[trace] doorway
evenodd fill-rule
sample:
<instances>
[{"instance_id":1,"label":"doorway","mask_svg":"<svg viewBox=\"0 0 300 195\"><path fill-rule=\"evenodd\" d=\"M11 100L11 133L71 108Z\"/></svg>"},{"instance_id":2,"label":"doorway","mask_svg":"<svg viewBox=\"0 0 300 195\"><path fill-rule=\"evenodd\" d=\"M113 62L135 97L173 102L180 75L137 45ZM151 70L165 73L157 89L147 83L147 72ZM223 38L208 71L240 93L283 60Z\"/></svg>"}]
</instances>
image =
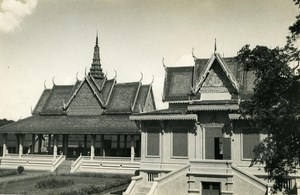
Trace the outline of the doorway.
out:
<instances>
[{"instance_id":1,"label":"doorway","mask_svg":"<svg viewBox=\"0 0 300 195\"><path fill-rule=\"evenodd\" d=\"M222 131L222 127L207 127L209 128L205 128L205 159L208 159L225 160L225 159L230 160L231 158L231 139L229 138L224 138L223 135Z\"/></svg>"},{"instance_id":2,"label":"doorway","mask_svg":"<svg viewBox=\"0 0 300 195\"><path fill-rule=\"evenodd\" d=\"M210 182L202 182L202 195L220 195L220 183Z\"/></svg>"}]
</instances>

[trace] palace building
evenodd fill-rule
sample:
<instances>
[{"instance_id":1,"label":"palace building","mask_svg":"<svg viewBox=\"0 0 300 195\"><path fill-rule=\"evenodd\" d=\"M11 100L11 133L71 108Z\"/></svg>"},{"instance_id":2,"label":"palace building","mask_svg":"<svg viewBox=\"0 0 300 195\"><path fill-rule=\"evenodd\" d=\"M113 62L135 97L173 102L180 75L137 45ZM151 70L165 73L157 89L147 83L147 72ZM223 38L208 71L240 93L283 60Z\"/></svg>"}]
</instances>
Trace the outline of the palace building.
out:
<instances>
[{"instance_id":1,"label":"palace building","mask_svg":"<svg viewBox=\"0 0 300 195\"><path fill-rule=\"evenodd\" d=\"M32 112L32 116L4 126L0 127L2 151L0 162L0 168L15 168L20 165L28 169L34 169L54 171L64 163L73 159L70 165L70 172L93 172L126 173L135 174L124 195L146 194L151 195L178 195L189 194L212 195L271 195L272 184L268 179L262 165L249 166L254 155L252 149L267 135L249 125L249 118L243 118L239 113L240 102L249 98L253 93L255 76L254 72L244 70L234 57L222 57L215 51L210 58L198 58L194 56L194 66L168 67L164 65L165 73L163 96L163 101L168 103L168 109L156 110L151 83L146 85L142 84L142 78L139 82L117 83L116 76L110 79L103 73L97 36L92 65L90 70L81 82L78 78L74 85L54 85L51 89L45 88L37 104ZM300 174L290 175L289 181L285 186L294 194L300 195Z\"/></svg>"},{"instance_id":2,"label":"palace building","mask_svg":"<svg viewBox=\"0 0 300 195\"><path fill-rule=\"evenodd\" d=\"M234 57L226 58L222 57L215 51L209 59L199 59L194 56L195 66L171 67L165 67L165 76L163 96L163 101L169 104L168 109L132 114L129 119L136 122L141 132L141 152L140 175L132 178L132 182L124 194L162 194L190 194L213 195L267 195L271 194L272 183L267 180L267 175L263 170L263 166L257 166L249 167L251 160L254 156L253 149L266 135L248 125L249 119L241 117L238 111L240 102L250 97L253 93L255 75L253 71L245 71ZM290 180L286 187L292 190L293 194L300 194L300 174L290 176Z\"/></svg>"},{"instance_id":3,"label":"palace building","mask_svg":"<svg viewBox=\"0 0 300 195\"><path fill-rule=\"evenodd\" d=\"M156 109L152 89L152 83L147 85L142 85L142 78L139 82L117 83L116 76L110 79L103 73L98 43L98 36L97 36L91 68L82 81L77 80L74 85L57 85L53 83L53 87L50 89L45 88L37 104L32 112L32 116L7 125L0 127L2 147L2 155L0 167L15 167L18 165L23 165L28 169L51 169L52 171L66 158L77 159L76 163L80 161L80 167L77 163L75 170L73 165L71 171L74 172L80 169L84 170L85 160L89 163L91 158L95 164L98 158L98 163L104 165L97 168L100 170L109 171L112 165L122 167L121 171L132 173L139 167L140 147L141 145L140 132L134 122L129 120L129 116L135 113L152 111ZM110 163L109 160L115 160L118 159L121 163ZM87 170L91 165L87 164ZM52 158L56 159L54 164ZM35 166L38 164L42 166Z\"/></svg>"}]
</instances>

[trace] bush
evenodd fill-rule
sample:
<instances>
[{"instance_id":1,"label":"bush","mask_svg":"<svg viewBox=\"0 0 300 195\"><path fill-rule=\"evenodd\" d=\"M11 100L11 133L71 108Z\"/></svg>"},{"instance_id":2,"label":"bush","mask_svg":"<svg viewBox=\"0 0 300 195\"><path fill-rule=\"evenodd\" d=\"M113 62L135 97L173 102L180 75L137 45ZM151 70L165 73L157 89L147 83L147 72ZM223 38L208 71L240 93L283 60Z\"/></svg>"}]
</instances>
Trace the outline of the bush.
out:
<instances>
[{"instance_id":1,"label":"bush","mask_svg":"<svg viewBox=\"0 0 300 195\"><path fill-rule=\"evenodd\" d=\"M134 175L124 174L120 174L104 173L99 173L83 172L80 172L76 173L63 173L59 175L64 176L69 176L82 177L86 177L103 178L109 178L126 179L132 179L130 178Z\"/></svg>"},{"instance_id":2,"label":"bush","mask_svg":"<svg viewBox=\"0 0 300 195\"><path fill-rule=\"evenodd\" d=\"M18 174L18 171L17 170L9 169L1 169L0 172L0 177L11 176L9 175L14 175Z\"/></svg>"},{"instance_id":3,"label":"bush","mask_svg":"<svg viewBox=\"0 0 300 195\"><path fill-rule=\"evenodd\" d=\"M50 177L48 178L40 181L39 180L35 186L36 188L43 189L51 189L56 188L69 186L74 184L74 181L70 179L57 179Z\"/></svg>"},{"instance_id":4,"label":"bush","mask_svg":"<svg viewBox=\"0 0 300 195\"><path fill-rule=\"evenodd\" d=\"M100 193L106 190L108 190L112 188L127 184L129 184L131 180L129 179L118 179L113 182L108 182L104 184L100 185L87 185L80 188L75 188L68 191L66 191L59 194L61 195L76 195L87 194L91 194Z\"/></svg>"},{"instance_id":5,"label":"bush","mask_svg":"<svg viewBox=\"0 0 300 195\"><path fill-rule=\"evenodd\" d=\"M19 174L22 174L23 170L24 172L24 167L22 166L18 166L17 170Z\"/></svg>"}]
</instances>

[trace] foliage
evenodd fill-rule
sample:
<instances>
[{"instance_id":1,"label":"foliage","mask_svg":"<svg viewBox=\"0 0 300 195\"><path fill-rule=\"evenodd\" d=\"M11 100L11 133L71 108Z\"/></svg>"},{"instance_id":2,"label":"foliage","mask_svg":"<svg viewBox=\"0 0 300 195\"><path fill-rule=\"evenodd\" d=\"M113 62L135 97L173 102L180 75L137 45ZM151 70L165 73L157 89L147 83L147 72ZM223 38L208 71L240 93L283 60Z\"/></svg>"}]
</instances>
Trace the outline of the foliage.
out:
<instances>
[{"instance_id":1,"label":"foliage","mask_svg":"<svg viewBox=\"0 0 300 195\"><path fill-rule=\"evenodd\" d=\"M300 57L300 53L297 47L298 44L295 44L300 37L300 14L296 16L296 20L289 28L290 34L291 35L287 36L287 43L284 49L285 49L285 51L290 57L293 60L299 61L300 60L299 55ZM296 6L297 4L300 9L300 0L293 0L295 3Z\"/></svg>"},{"instance_id":2,"label":"foliage","mask_svg":"<svg viewBox=\"0 0 300 195\"><path fill-rule=\"evenodd\" d=\"M18 173L21 174L22 174L23 170L24 172L24 167L22 166L18 166L17 169Z\"/></svg>"},{"instance_id":3,"label":"foliage","mask_svg":"<svg viewBox=\"0 0 300 195\"><path fill-rule=\"evenodd\" d=\"M269 179L274 180L274 190L282 190L287 182L289 174L297 172L297 167L299 167L300 155L300 83L299 69L297 73L296 70L299 66L300 52L295 43L300 39L300 15L298 15L295 22L289 27L290 34L287 38L287 44L282 48L278 48L271 49L264 46L257 46L253 49L250 49L249 45L244 46L238 53L237 60L244 66L245 70L254 70L256 75L254 94L250 99L241 103L240 110L243 115L251 116L252 119L251 124L254 128L260 130L268 135L254 150L255 157L252 161L252 165L260 163L265 165L264 169L268 173ZM298 65L293 68L289 67L290 63L298 60ZM300 8L300 0L293 0L295 4Z\"/></svg>"},{"instance_id":4,"label":"foliage","mask_svg":"<svg viewBox=\"0 0 300 195\"><path fill-rule=\"evenodd\" d=\"M256 76L254 93L250 100L241 103L241 111L243 115L248 115L252 117L253 126L268 134L268 136L255 150L256 157L252 161L253 164L260 163L265 164L265 171L269 173L269 178L275 181L274 190L281 190L286 181L289 174L297 171L296 167L299 165L300 153L300 124L299 120L300 112L300 88L299 75L295 74L293 69L287 66L291 59L290 56L285 53L284 49L277 48L271 49L264 46L257 46L251 50L248 44L238 52L237 60L243 65L246 70L254 70Z\"/></svg>"},{"instance_id":5,"label":"foliage","mask_svg":"<svg viewBox=\"0 0 300 195\"><path fill-rule=\"evenodd\" d=\"M87 194L91 194L103 192L103 191L111 189L115 187L116 187L131 183L130 182L130 179L117 179L113 182L108 182L104 184L98 185L87 185L83 187L70 189L70 190L60 193L60 195L74 195Z\"/></svg>"},{"instance_id":6,"label":"foliage","mask_svg":"<svg viewBox=\"0 0 300 195\"><path fill-rule=\"evenodd\" d=\"M43 189L50 189L63 187L73 185L74 183L74 181L70 179L58 179L51 177L38 181L36 185L35 186L36 188Z\"/></svg>"},{"instance_id":7,"label":"foliage","mask_svg":"<svg viewBox=\"0 0 300 195\"><path fill-rule=\"evenodd\" d=\"M63 173L59 175L64 176L70 176L87 177L104 178L111 178L126 179L130 179L132 175L124 174L118 174L102 173L95 173L83 172L80 172L76 173Z\"/></svg>"},{"instance_id":8,"label":"foliage","mask_svg":"<svg viewBox=\"0 0 300 195\"><path fill-rule=\"evenodd\" d=\"M0 172L0 177L11 176L9 175L14 175L18 174L17 170L9 169L1 169Z\"/></svg>"},{"instance_id":9,"label":"foliage","mask_svg":"<svg viewBox=\"0 0 300 195\"><path fill-rule=\"evenodd\" d=\"M4 118L5 119L0 119L0 126L1 126L14 122L13 120L8 120Z\"/></svg>"}]
</instances>

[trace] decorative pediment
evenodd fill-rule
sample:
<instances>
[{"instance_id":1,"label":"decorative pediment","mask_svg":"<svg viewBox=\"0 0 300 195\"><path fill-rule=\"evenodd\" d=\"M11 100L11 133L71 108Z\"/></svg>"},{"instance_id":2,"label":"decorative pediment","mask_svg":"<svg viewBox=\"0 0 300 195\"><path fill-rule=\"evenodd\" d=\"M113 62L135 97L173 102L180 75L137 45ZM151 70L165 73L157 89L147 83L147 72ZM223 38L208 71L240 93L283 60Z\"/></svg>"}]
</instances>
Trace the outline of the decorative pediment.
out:
<instances>
[{"instance_id":1,"label":"decorative pediment","mask_svg":"<svg viewBox=\"0 0 300 195\"><path fill-rule=\"evenodd\" d=\"M104 108L105 106L104 101L103 101L99 90L97 86L91 78L88 77L90 76L86 76L83 81L79 84L76 90L74 91L69 100L64 106L65 111L67 109L68 109L73 102L76 101L76 103L74 104L82 104L79 102L81 99L83 104L83 102L88 102L96 104L95 101L97 101L99 106L100 104L101 108ZM77 100L76 99L76 97L78 97Z\"/></svg>"},{"instance_id":2,"label":"decorative pediment","mask_svg":"<svg viewBox=\"0 0 300 195\"><path fill-rule=\"evenodd\" d=\"M208 63L207 67L204 72L200 77L200 80L192 90L193 93L196 94L200 91L207 92L231 92L233 91L238 92L239 90L238 84L233 75L227 67L219 55L220 54L213 54Z\"/></svg>"}]
</instances>

